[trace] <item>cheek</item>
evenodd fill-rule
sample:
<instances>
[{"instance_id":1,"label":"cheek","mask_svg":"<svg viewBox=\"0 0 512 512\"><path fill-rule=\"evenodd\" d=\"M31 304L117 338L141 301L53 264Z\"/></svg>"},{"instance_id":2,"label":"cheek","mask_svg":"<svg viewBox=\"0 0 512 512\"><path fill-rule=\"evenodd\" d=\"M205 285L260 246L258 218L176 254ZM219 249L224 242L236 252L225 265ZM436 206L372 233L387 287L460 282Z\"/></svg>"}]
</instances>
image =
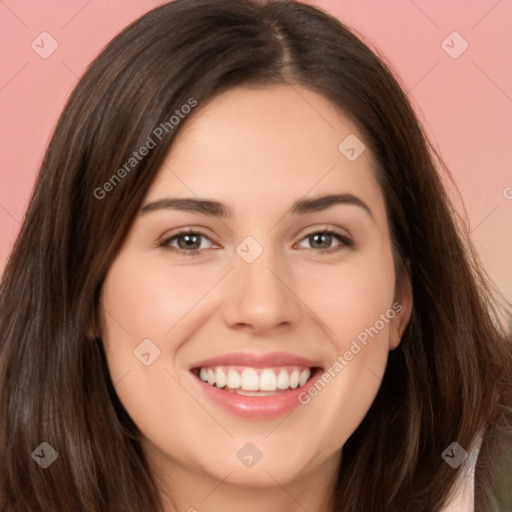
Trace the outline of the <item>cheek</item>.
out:
<instances>
[{"instance_id":1,"label":"cheek","mask_svg":"<svg viewBox=\"0 0 512 512\"><path fill-rule=\"evenodd\" d=\"M180 386L168 373L175 374L173 360L179 348L188 338L186 327L193 318L191 314L201 299L220 277L211 268L189 270L184 266L171 267L162 261L155 262L141 257L121 254L112 265L104 282L101 299L102 311L102 338L112 382L123 405L141 431L155 429L157 425L176 425L175 419L165 417L170 403L181 404L186 396ZM155 422L155 411L159 411L159 417Z\"/></svg>"},{"instance_id":2,"label":"cheek","mask_svg":"<svg viewBox=\"0 0 512 512\"><path fill-rule=\"evenodd\" d=\"M104 338L115 341L116 346L123 345L123 339L134 345L132 349L145 338L150 338L158 345L162 351L170 349L173 337L168 334L185 315L190 312L215 281L211 271L202 272L186 270L182 267L171 268L160 262L156 264L142 259L130 258L118 258L111 268L105 281L102 293Z\"/></svg>"},{"instance_id":3,"label":"cheek","mask_svg":"<svg viewBox=\"0 0 512 512\"><path fill-rule=\"evenodd\" d=\"M147 261L120 256L110 268L102 290L102 338L110 374L117 394L124 408L145 437L156 439L165 432L166 438L160 441L163 446L167 444L172 453L179 453L181 445L170 440L187 438L186 424L190 425L192 418L184 424L177 422L169 403L181 410L185 409L187 395L171 375L176 374L169 359L179 346L180 337L167 334L186 314L202 295L207 284L199 285L196 278L176 280L176 275ZM193 407L190 414L198 413Z\"/></svg>"},{"instance_id":4,"label":"cheek","mask_svg":"<svg viewBox=\"0 0 512 512\"><path fill-rule=\"evenodd\" d=\"M371 405L380 387L389 352L390 323L396 312L393 307L395 273L391 253L381 250L368 258L355 259L346 265L329 266L315 271L314 285L300 291L307 299L307 304L320 320L325 329L326 339L330 340L331 359L324 380L302 397L316 421L318 430L326 432L332 446L341 446L360 424Z\"/></svg>"},{"instance_id":5,"label":"cheek","mask_svg":"<svg viewBox=\"0 0 512 512\"><path fill-rule=\"evenodd\" d=\"M377 323L377 327L385 338L389 333L389 323L380 321L381 315L386 314L393 302L395 290L395 277L392 254L385 250L370 252L362 258L355 257L340 264L328 265L322 268L317 266L314 270L314 279L297 278L297 282L301 283L300 296L305 298L307 304L324 325L330 338L336 346L338 353L342 353L349 348L352 341ZM303 275L313 275L312 272L305 271Z\"/></svg>"}]
</instances>

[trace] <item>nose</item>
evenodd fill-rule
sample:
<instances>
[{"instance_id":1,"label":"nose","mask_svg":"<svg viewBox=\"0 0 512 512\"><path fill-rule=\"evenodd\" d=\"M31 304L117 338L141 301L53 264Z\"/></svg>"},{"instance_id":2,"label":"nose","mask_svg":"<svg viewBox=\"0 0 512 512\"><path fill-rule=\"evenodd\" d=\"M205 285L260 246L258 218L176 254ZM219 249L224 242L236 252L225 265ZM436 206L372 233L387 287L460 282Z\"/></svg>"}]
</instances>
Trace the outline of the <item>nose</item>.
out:
<instances>
[{"instance_id":1,"label":"nose","mask_svg":"<svg viewBox=\"0 0 512 512\"><path fill-rule=\"evenodd\" d=\"M225 323L232 328L245 330L254 335L264 335L270 332L292 327L297 324L301 316L301 301L294 291L294 284L291 272L287 271L283 264L278 264L275 258L264 257L265 252L255 261L249 264L240 258L235 262L234 267L229 276L229 282L225 283L226 288L225 299L222 311Z\"/></svg>"}]
</instances>

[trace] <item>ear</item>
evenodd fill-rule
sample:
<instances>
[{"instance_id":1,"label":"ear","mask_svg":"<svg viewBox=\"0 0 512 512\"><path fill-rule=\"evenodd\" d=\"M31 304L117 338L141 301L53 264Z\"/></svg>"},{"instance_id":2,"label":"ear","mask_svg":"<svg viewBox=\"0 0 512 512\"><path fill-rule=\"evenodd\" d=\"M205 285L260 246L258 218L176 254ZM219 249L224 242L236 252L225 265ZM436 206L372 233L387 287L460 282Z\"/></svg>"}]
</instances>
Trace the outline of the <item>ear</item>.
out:
<instances>
[{"instance_id":1,"label":"ear","mask_svg":"<svg viewBox=\"0 0 512 512\"><path fill-rule=\"evenodd\" d=\"M86 334L87 338L93 340L97 338L101 338L101 327L97 324L101 321L94 317L93 317L88 325L86 329Z\"/></svg>"},{"instance_id":2,"label":"ear","mask_svg":"<svg viewBox=\"0 0 512 512\"><path fill-rule=\"evenodd\" d=\"M92 340L93 340L99 337L99 336L92 328L88 328L86 334L87 339Z\"/></svg>"},{"instance_id":3,"label":"ear","mask_svg":"<svg viewBox=\"0 0 512 512\"><path fill-rule=\"evenodd\" d=\"M393 305L393 309L396 313L395 317L391 320L390 331L389 349L393 350L398 347L406 327L411 317L413 304L413 297L411 284L409 276L405 275L400 280L395 289L395 293Z\"/></svg>"}]
</instances>

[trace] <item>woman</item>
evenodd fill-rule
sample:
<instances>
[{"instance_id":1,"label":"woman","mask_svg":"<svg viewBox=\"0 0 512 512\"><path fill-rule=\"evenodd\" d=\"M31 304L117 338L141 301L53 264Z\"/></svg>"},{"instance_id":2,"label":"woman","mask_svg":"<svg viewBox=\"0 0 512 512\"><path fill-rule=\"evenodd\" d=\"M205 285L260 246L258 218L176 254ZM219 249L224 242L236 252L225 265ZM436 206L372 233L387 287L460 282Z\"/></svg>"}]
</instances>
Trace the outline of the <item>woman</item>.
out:
<instances>
[{"instance_id":1,"label":"woman","mask_svg":"<svg viewBox=\"0 0 512 512\"><path fill-rule=\"evenodd\" d=\"M435 167L436 158L402 90L382 61L344 26L320 10L300 3L179 0L151 11L116 37L92 64L70 98L47 151L27 215L5 271L1 295L1 509L8 511L155 511L196 510L425 511L455 510L456 500L472 498L472 461L476 455L475 510L507 510L511 503L505 493L510 466L511 345L499 322L499 311L445 193Z\"/></svg>"}]
</instances>

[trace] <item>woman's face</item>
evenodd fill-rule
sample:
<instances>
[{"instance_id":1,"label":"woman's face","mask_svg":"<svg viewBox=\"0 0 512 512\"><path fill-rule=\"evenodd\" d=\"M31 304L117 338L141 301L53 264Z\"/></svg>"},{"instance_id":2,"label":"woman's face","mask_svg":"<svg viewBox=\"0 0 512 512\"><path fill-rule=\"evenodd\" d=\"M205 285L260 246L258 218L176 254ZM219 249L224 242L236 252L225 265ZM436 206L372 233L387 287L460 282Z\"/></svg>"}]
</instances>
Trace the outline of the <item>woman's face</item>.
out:
<instances>
[{"instance_id":1,"label":"woman's face","mask_svg":"<svg viewBox=\"0 0 512 512\"><path fill-rule=\"evenodd\" d=\"M142 432L144 448L156 469L166 475L188 474L191 479L218 482L227 477L231 484L262 486L297 482L312 474L332 474L339 464L341 447L364 418L380 386L389 351L396 347L400 324L403 330L410 313L410 296L395 289L395 272L383 195L372 172L372 158L358 130L323 97L298 85L256 88L236 88L218 96L189 115L151 187L121 249L108 272L102 293L102 335L112 379L122 404Z\"/></svg>"}]
</instances>

